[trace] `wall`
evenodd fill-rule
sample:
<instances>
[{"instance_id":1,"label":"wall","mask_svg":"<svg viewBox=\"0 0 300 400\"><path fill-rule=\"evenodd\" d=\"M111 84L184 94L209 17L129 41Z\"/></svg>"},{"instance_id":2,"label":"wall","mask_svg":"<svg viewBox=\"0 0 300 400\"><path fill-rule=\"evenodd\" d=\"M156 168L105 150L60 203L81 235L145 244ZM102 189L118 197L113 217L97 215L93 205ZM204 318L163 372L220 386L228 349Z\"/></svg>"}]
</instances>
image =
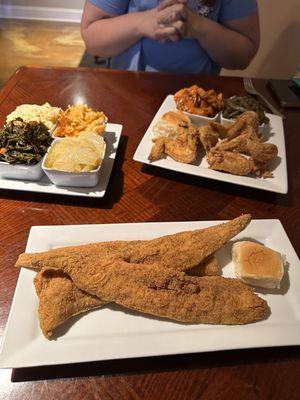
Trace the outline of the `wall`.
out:
<instances>
[{"instance_id":1,"label":"wall","mask_svg":"<svg viewBox=\"0 0 300 400\"><path fill-rule=\"evenodd\" d=\"M268 0L258 0L260 16L261 32L261 46L256 56L248 68L243 71L232 71L222 70L222 75L234 75L265 78L288 78L296 73L297 66L300 66L300 0Z\"/></svg>"},{"instance_id":2,"label":"wall","mask_svg":"<svg viewBox=\"0 0 300 400\"><path fill-rule=\"evenodd\" d=\"M297 66L300 66L300 0L258 0L261 26L261 45L257 55L247 69L243 71L234 70L236 71L221 70L223 75L245 76L265 78L287 78L295 74ZM37 0L0 0L0 18L1 16L1 6L4 9L6 17L23 18L25 13L25 18L72 20L79 23L84 0L45 0L41 1ZM9 7L21 7L21 10L14 10L8 15ZM47 11L46 7L53 8L52 12Z\"/></svg>"},{"instance_id":3,"label":"wall","mask_svg":"<svg viewBox=\"0 0 300 400\"><path fill-rule=\"evenodd\" d=\"M1 0L0 3L2 5L22 6L39 7L46 7L61 8L78 9L82 9L85 0L41 0Z\"/></svg>"}]
</instances>

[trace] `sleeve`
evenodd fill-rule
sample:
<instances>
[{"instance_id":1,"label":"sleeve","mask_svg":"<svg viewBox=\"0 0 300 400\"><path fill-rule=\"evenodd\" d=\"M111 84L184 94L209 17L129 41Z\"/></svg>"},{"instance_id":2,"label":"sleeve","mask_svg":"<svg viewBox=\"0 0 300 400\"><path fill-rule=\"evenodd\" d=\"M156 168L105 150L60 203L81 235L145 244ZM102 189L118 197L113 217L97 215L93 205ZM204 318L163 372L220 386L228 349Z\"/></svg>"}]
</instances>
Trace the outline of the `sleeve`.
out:
<instances>
[{"instance_id":1,"label":"sleeve","mask_svg":"<svg viewBox=\"0 0 300 400\"><path fill-rule=\"evenodd\" d=\"M121 15L126 13L128 8L129 2L129 0L89 0L90 3L97 7L102 9L103 11L108 13L109 14Z\"/></svg>"},{"instance_id":2,"label":"sleeve","mask_svg":"<svg viewBox=\"0 0 300 400\"><path fill-rule=\"evenodd\" d=\"M258 9L256 0L221 0L221 5L219 19L221 22L224 21L238 19L245 17L255 12L257 12Z\"/></svg>"}]
</instances>

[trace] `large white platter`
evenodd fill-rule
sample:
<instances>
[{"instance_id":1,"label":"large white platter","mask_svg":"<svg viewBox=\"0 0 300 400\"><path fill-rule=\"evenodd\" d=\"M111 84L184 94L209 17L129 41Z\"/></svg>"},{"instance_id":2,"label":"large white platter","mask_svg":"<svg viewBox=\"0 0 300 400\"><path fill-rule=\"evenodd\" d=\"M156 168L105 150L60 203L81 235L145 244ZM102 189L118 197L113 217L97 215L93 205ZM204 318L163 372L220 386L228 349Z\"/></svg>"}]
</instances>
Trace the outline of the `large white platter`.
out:
<instances>
[{"instance_id":1,"label":"large white platter","mask_svg":"<svg viewBox=\"0 0 300 400\"><path fill-rule=\"evenodd\" d=\"M285 254L289 264L280 291L276 293L266 292L260 295L268 301L272 314L267 320L242 326L198 325L186 325L140 314L115 305L109 306L83 315L64 325L57 339L50 341L44 338L39 328L38 313L38 300L34 290L33 279L36 273L30 270L22 269L18 281L0 353L0 367L9 368L126 358L236 349L290 345L300 345L300 262L279 220L254 220L245 230L234 239L252 238ZM186 230L192 230L219 223L220 222L200 222L150 223L32 227L26 250L28 252L36 252L58 247L97 241L147 239ZM225 277L234 277L230 253L232 242L216 254Z\"/></svg>"},{"instance_id":2,"label":"large white platter","mask_svg":"<svg viewBox=\"0 0 300 400\"><path fill-rule=\"evenodd\" d=\"M205 157L201 157L195 164L186 164L178 162L169 157L153 162L149 162L148 157L152 146L153 130L154 126L163 114L171 110L176 110L176 106L172 95L168 95L165 99L155 116L142 139L134 155L134 160L143 163L167 169L210 179L217 180L274 192L287 194L288 188L285 142L282 118L272 114L267 114L270 120L270 126L264 128L265 134L268 138L267 142L277 145L278 149L278 156L271 166L274 177L265 179L253 176L243 176L233 175L228 173L216 171L208 168L208 164Z\"/></svg>"},{"instance_id":3,"label":"large white platter","mask_svg":"<svg viewBox=\"0 0 300 400\"><path fill-rule=\"evenodd\" d=\"M70 187L55 186L48 178L45 174L43 176L40 181L28 181L0 178L0 189L7 189L21 191L27 191L45 193L60 195L65 195L89 197L96 197L100 198L104 196L107 188L114 162L122 130L122 125L110 123L108 123L105 132L106 148L106 152L101 169L101 173L98 185L90 188Z\"/></svg>"}]
</instances>

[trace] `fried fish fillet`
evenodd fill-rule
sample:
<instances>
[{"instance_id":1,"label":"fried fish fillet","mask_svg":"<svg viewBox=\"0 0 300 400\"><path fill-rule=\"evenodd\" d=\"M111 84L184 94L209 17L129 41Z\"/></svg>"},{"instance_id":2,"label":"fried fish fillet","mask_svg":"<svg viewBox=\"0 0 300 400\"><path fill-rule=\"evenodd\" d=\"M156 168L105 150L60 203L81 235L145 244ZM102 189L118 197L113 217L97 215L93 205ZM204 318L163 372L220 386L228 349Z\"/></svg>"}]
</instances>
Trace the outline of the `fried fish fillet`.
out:
<instances>
[{"instance_id":1,"label":"fried fish fillet","mask_svg":"<svg viewBox=\"0 0 300 400\"><path fill-rule=\"evenodd\" d=\"M38 270L44 267L63 269L69 265L80 265L83 270L91 265L97 265L100 260L107 258L111 258L123 260L129 263L146 264L150 264L154 263L165 267L169 267L180 270L186 271L202 263L206 258L219 249L240 232L249 224L251 217L249 214L245 214L227 222L199 230L182 232L157 238L152 240L124 241L103 242L77 246L66 247L39 253L24 253L20 255L16 263L16 267L24 267L33 268Z\"/></svg>"},{"instance_id":2,"label":"fried fish fillet","mask_svg":"<svg viewBox=\"0 0 300 400\"><path fill-rule=\"evenodd\" d=\"M35 276L34 283L39 300L39 309L38 309L40 325L42 331L46 338L50 338L53 334L55 329L72 317L81 313L104 306L107 302L95 296L89 294L77 288L69 276L60 269L44 268ZM188 272L194 276L210 276L219 275L218 264L215 256L209 256L203 263Z\"/></svg>"},{"instance_id":3,"label":"fried fish fillet","mask_svg":"<svg viewBox=\"0 0 300 400\"><path fill-rule=\"evenodd\" d=\"M48 339L53 333L54 329L66 321L72 316L97 308L102 307L106 302L93 295L91 295L83 291L76 287L68 275L61 270L48 268L49 269L43 269L38 273L34 279L34 283L37 294L39 298L39 319L42 332Z\"/></svg>"},{"instance_id":4,"label":"fried fish fillet","mask_svg":"<svg viewBox=\"0 0 300 400\"><path fill-rule=\"evenodd\" d=\"M193 268L187 271L188 274L192 276L219 276L220 274L218 262L215 256L211 255L206 259L200 265Z\"/></svg>"},{"instance_id":5,"label":"fried fish fillet","mask_svg":"<svg viewBox=\"0 0 300 400\"><path fill-rule=\"evenodd\" d=\"M180 271L169 268L164 268L156 264L134 264L119 260L110 260L106 259L95 265L89 265L87 269L82 269L80 265L68 265L63 271L68 274L77 287L88 293L137 311L186 323L227 324L246 324L266 318L271 313L266 302L255 294L252 289L248 287L239 280L214 276L215 277L191 277Z\"/></svg>"}]
</instances>

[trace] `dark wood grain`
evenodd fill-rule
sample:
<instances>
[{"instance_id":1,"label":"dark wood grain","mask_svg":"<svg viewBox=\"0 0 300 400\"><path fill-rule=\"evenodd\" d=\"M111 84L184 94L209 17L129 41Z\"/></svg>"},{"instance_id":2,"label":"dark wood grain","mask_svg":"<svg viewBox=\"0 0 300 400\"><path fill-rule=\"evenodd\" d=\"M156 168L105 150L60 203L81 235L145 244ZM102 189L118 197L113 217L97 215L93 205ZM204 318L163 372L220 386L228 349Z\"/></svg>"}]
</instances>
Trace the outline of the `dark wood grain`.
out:
<instances>
[{"instance_id":1,"label":"dark wood grain","mask_svg":"<svg viewBox=\"0 0 300 400\"><path fill-rule=\"evenodd\" d=\"M299 159L300 137L299 133L300 117L298 111L284 111L287 117L284 122L286 137L289 189L288 195L276 194L167 171L133 162L133 155L143 135L165 96L185 86L196 83L206 88L213 88L224 92L226 96L244 93L242 79L229 77L124 72L93 69L43 68L23 67L9 80L0 95L0 123L4 122L5 116L19 104L48 102L63 108L81 98L93 108L103 110L108 116L110 121L123 124L123 132L108 190L104 199L91 199L4 190L0 190L1 223L0 290L0 328L3 335L19 271L13 268L17 255L24 250L30 228L34 225L109 223L159 221L215 220L232 218L241 213L250 212L254 218L278 218L282 223L296 251L300 256L300 164ZM132 399L136 400L147 399L299 399L300 347L286 347L150 358L13 370L1 370L0 375L1 388L0 399ZM255 86L270 97L265 87L266 82L257 80Z\"/></svg>"}]
</instances>

